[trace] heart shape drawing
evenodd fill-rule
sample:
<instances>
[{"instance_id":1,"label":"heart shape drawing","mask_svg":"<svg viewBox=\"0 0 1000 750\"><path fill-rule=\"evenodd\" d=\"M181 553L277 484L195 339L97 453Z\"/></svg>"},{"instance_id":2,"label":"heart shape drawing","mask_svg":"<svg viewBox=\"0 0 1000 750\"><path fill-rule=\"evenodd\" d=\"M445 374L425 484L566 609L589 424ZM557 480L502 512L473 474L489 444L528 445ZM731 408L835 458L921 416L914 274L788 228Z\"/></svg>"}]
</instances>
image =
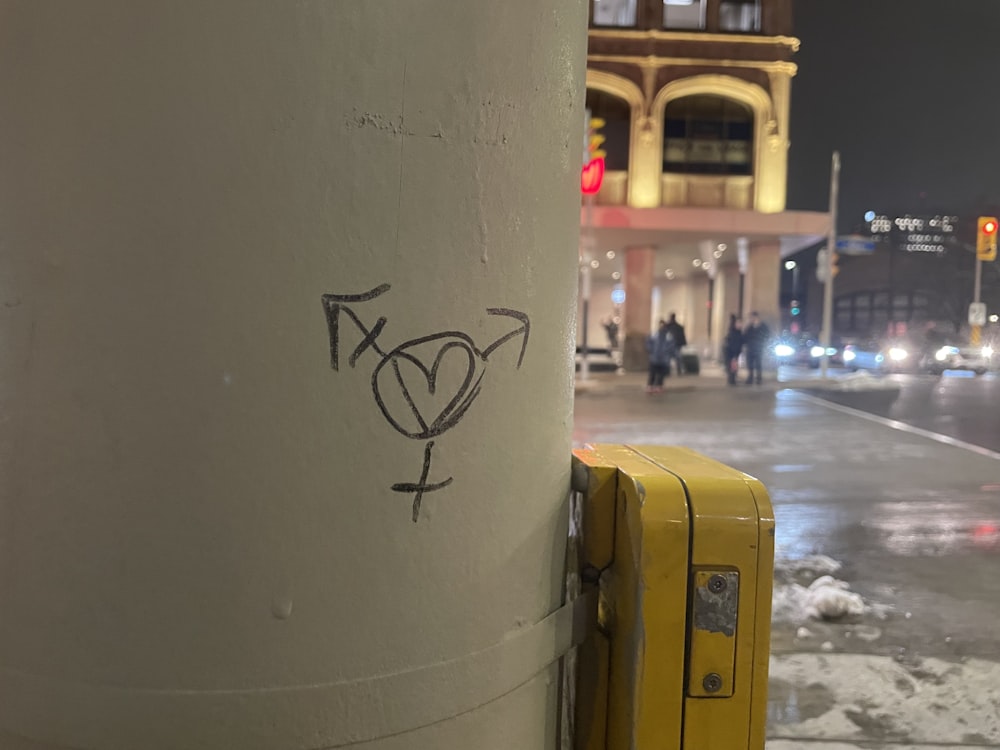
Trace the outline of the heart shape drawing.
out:
<instances>
[{"instance_id":1,"label":"heart shape drawing","mask_svg":"<svg viewBox=\"0 0 1000 750\"><path fill-rule=\"evenodd\" d=\"M378 406L389 423L402 434L413 439L429 439L441 434L458 422L479 394L483 373L479 367L486 361L467 335L457 332L443 332L404 343L386 354L372 374L372 387Z\"/></svg>"}]
</instances>

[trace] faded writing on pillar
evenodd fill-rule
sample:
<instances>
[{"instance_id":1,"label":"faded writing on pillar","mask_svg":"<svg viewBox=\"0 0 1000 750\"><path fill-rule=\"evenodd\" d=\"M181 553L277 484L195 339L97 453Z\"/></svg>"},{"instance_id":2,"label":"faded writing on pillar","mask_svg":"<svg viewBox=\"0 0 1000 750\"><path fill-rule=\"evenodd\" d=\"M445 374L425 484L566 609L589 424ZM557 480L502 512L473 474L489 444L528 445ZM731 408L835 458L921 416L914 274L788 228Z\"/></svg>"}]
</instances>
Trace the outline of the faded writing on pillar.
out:
<instances>
[{"instance_id":1,"label":"faded writing on pillar","mask_svg":"<svg viewBox=\"0 0 1000 750\"><path fill-rule=\"evenodd\" d=\"M323 294L322 302L329 331L330 363L333 370L339 371L341 363L341 325L345 320L355 327L362 338L347 357L348 366L355 368L363 356L371 351L373 364L371 387L376 405L387 422L401 434L411 439L425 442L422 469L418 481L391 484L393 491L413 495L412 520L417 522L423 494L445 488L453 482L453 477L435 480L431 475L432 452L436 439L460 422L478 397L486 379L490 354L507 343L518 338L522 341L515 368L520 368L526 351L530 330L530 321L525 313L505 308L486 308L488 315L516 320L517 326L481 348L465 332L450 330L433 333L406 341L394 347L380 345L379 340L388 324L387 318L379 315L372 324L364 322L355 307L366 311L374 306L368 304L390 290L390 284L383 284L361 294ZM438 387L438 377L442 367L463 374L458 385L441 391ZM363 317L370 319L375 313Z\"/></svg>"}]
</instances>

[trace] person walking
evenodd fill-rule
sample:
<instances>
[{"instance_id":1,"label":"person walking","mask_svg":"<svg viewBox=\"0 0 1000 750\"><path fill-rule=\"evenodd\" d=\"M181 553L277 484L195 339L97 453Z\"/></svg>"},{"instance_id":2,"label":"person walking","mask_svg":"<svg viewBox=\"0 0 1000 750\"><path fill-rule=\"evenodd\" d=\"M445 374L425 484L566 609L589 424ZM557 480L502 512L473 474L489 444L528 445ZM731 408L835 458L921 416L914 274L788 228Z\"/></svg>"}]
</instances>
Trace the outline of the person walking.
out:
<instances>
[{"instance_id":1,"label":"person walking","mask_svg":"<svg viewBox=\"0 0 1000 750\"><path fill-rule=\"evenodd\" d=\"M649 358L649 374L646 392L651 393L662 392L664 379L669 373L670 362L676 348L672 335L669 330L666 321L661 320L657 331L648 337L646 345Z\"/></svg>"},{"instance_id":2,"label":"person walking","mask_svg":"<svg viewBox=\"0 0 1000 750\"><path fill-rule=\"evenodd\" d=\"M730 317L730 322L723 348L723 355L727 373L728 385L736 386L739 367L739 358L744 346L744 336L742 328L742 321L733 313Z\"/></svg>"},{"instance_id":3,"label":"person walking","mask_svg":"<svg viewBox=\"0 0 1000 750\"><path fill-rule=\"evenodd\" d=\"M683 347L687 346L687 341L684 326L677 321L676 314L672 312L667 323L668 330L673 337L674 345L674 353L671 359L676 361L676 371L679 376L684 374L682 351ZM668 375L669 373L669 363L668 364Z\"/></svg>"},{"instance_id":4,"label":"person walking","mask_svg":"<svg viewBox=\"0 0 1000 750\"><path fill-rule=\"evenodd\" d=\"M748 372L746 382L747 386L755 383L760 385L762 381L762 363L764 350L770 338L770 332L768 327L760 318L757 312L751 312L750 323L743 332L746 350L747 366Z\"/></svg>"}]
</instances>

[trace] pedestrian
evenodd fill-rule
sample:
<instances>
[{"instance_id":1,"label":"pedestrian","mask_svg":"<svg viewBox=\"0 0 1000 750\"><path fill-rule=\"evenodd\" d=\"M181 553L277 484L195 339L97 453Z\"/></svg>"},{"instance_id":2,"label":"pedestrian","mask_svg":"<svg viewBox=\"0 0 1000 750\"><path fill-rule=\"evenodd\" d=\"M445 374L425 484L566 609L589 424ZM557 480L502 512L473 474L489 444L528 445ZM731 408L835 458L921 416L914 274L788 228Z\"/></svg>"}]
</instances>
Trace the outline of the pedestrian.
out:
<instances>
[{"instance_id":1,"label":"pedestrian","mask_svg":"<svg viewBox=\"0 0 1000 750\"><path fill-rule=\"evenodd\" d=\"M770 332L768 327L760 318L757 312L751 312L749 325L743 330L746 351L747 367L748 372L746 382L747 386L754 383L760 385L762 381L762 361L765 348L770 339Z\"/></svg>"},{"instance_id":2,"label":"pedestrian","mask_svg":"<svg viewBox=\"0 0 1000 750\"><path fill-rule=\"evenodd\" d=\"M664 379L669 373L670 362L676 348L672 335L668 328L666 321L661 320L657 331L649 336L646 343L647 350L649 357L649 374L646 392L651 393L662 392Z\"/></svg>"},{"instance_id":3,"label":"pedestrian","mask_svg":"<svg viewBox=\"0 0 1000 750\"><path fill-rule=\"evenodd\" d=\"M739 358L744 346L744 336L742 328L742 321L733 313L730 317L730 325L724 342L723 355L727 373L728 385L736 386L739 367Z\"/></svg>"},{"instance_id":4,"label":"pedestrian","mask_svg":"<svg viewBox=\"0 0 1000 750\"><path fill-rule=\"evenodd\" d=\"M678 376L684 374L682 358L682 350L687 344L684 326L679 323L676 318L676 314L672 312L667 323L668 329L672 336L675 344L674 353L672 359L676 359L676 369Z\"/></svg>"},{"instance_id":5,"label":"pedestrian","mask_svg":"<svg viewBox=\"0 0 1000 750\"><path fill-rule=\"evenodd\" d=\"M616 321L613 317L608 317L603 323L608 339L610 349L615 350L618 348L619 337L619 327Z\"/></svg>"}]
</instances>

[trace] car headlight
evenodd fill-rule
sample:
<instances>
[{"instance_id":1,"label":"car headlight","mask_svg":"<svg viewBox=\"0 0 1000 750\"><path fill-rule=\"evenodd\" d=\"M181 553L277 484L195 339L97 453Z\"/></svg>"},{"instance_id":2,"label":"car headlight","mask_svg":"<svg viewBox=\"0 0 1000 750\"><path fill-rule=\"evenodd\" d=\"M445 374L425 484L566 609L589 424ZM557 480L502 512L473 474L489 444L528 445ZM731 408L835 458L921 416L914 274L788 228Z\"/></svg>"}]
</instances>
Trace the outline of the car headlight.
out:
<instances>
[{"instance_id":1,"label":"car headlight","mask_svg":"<svg viewBox=\"0 0 1000 750\"><path fill-rule=\"evenodd\" d=\"M795 351L793 347L789 345L785 344L779 344L774 347L774 354L779 357L789 357L793 355Z\"/></svg>"},{"instance_id":2,"label":"car headlight","mask_svg":"<svg viewBox=\"0 0 1000 750\"><path fill-rule=\"evenodd\" d=\"M845 350L843 354L843 358L845 362L853 361L856 357L856 353L852 350Z\"/></svg>"},{"instance_id":3,"label":"car headlight","mask_svg":"<svg viewBox=\"0 0 1000 750\"><path fill-rule=\"evenodd\" d=\"M905 360L908 356L908 352L904 349L898 347L894 347L889 349L889 356L892 361L899 362Z\"/></svg>"},{"instance_id":4,"label":"car headlight","mask_svg":"<svg viewBox=\"0 0 1000 750\"><path fill-rule=\"evenodd\" d=\"M945 360L948 355L948 351L943 348L937 351L934 356L936 360L940 362Z\"/></svg>"},{"instance_id":5,"label":"car headlight","mask_svg":"<svg viewBox=\"0 0 1000 750\"><path fill-rule=\"evenodd\" d=\"M812 347L810 351L811 356L815 358L822 357L826 351L824 347L816 345Z\"/></svg>"},{"instance_id":6,"label":"car headlight","mask_svg":"<svg viewBox=\"0 0 1000 750\"><path fill-rule=\"evenodd\" d=\"M981 353L983 357L987 359L991 358L994 352L991 346L988 345L983 347Z\"/></svg>"}]
</instances>

